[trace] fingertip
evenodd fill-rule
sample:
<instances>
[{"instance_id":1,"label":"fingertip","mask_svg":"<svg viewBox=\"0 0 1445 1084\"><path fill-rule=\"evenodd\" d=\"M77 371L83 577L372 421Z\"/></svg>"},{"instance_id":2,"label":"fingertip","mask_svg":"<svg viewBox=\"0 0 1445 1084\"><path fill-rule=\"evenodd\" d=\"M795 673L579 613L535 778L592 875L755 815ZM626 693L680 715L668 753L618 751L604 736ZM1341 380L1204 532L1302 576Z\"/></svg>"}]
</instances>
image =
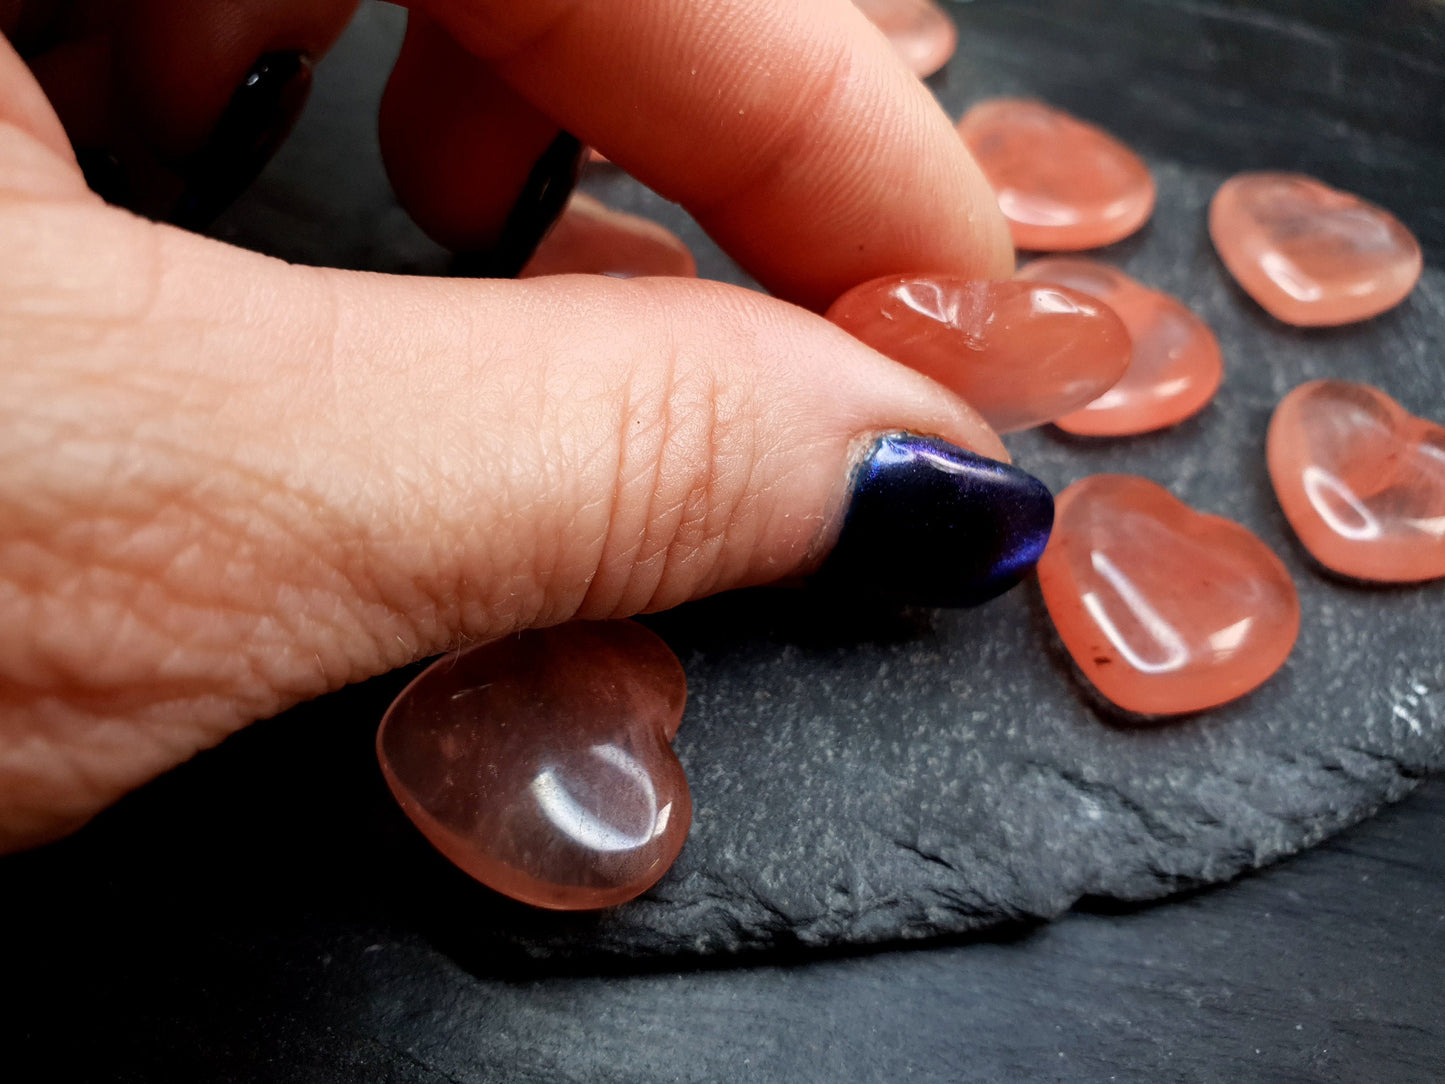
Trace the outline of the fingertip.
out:
<instances>
[{"instance_id":1,"label":"fingertip","mask_svg":"<svg viewBox=\"0 0 1445 1084\"><path fill-rule=\"evenodd\" d=\"M378 124L383 160L394 191L415 222L436 241L458 252L489 252L497 245L534 169L559 137L558 125L498 77L487 63L472 55L423 14L411 12L403 44L384 93Z\"/></svg>"},{"instance_id":2,"label":"fingertip","mask_svg":"<svg viewBox=\"0 0 1445 1084\"><path fill-rule=\"evenodd\" d=\"M1004 278L1012 271L1012 245L992 192L939 105L856 8L837 0L744 4L721 0L598 0L588 3L431 0L427 8L451 33L543 111L663 195L686 206L712 235L771 292L818 311L852 285L885 274L925 270Z\"/></svg>"}]
</instances>

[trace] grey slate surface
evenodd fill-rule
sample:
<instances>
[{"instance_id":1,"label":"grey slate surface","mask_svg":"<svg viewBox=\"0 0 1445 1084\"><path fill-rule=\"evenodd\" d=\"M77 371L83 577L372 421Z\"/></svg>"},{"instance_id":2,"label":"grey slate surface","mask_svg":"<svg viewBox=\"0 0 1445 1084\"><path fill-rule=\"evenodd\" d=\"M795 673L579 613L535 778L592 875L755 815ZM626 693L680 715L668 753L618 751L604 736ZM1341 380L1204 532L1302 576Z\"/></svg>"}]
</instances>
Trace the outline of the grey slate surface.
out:
<instances>
[{"instance_id":1,"label":"grey slate surface","mask_svg":"<svg viewBox=\"0 0 1445 1084\"><path fill-rule=\"evenodd\" d=\"M1405 794L1425 772L1445 767L1445 583L1398 589L1349 586L1321 575L1292 537L1270 491L1263 453L1270 410L1292 386L1325 375L1377 383L1418 414L1445 416L1445 115L1445 76L1427 49L1425 7L1414 6L1422 33L1403 44L1377 28L1339 37L1279 14L1159 3L977 3L959 8L961 52L932 85L952 116L987 94L1036 94L1112 129L1147 157L1159 187L1158 209L1146 229L1100 256L1190 304L1217 332L1227 361L1224 388L1204 413L1166 432L1117 441L1071 438L1047 428L1008 438L1015 460L1058 490L1080 476L1109 470L1147 475L1196 507L1246 523L1284 558L1300 588L1304 630L1287 667L1259 692L1217 711L1150 729L1127 726L1097 706L1055 639L1032 583L979 611L886 613L800 594L761 591L702 603L653 620L685 662L691 699L676 746L695 793L693 832L674 870L644 898L600 916L559 916L524 913L439 870L432 883L459 920L447 934L463 952L648 956L866 944L957 934L1012 918L1057 916L1084 896L1137 901L1228 878L1304 848ZM1303 169L1382 202L1422 236L1431 266L1402 308L1352 328L1306 332L1276 323L1238 290L1213 253L1204 225L1208 200L1220 182L1238 168ZM317 109L329 125L274 168L260 192L222 224L222 235L296 257L410 270L444 270L448 260L398 217L382 184L334 153L337 141L361 142L368 112L355 89L379 87L389 16L370 8L348 51L331 61L331 83L353 97ZM747 282L679 209L605 166L587 184L609 202L664 220L698 249L703 275ZM379 227L331 232L293 188L328 192L332 217L346 214ZM403 830L394 837L398 856L415 843Z\"/></svg>"},{"instance_id":2,"label":"grey slate surface","mask_svg":"<svg viewBox=\"0 0 1445 1084\"><path fill-rule=\"evenodd\" d=\"M1034 92L1115 129L1147 155L1161 183L1161 211L1150 228L1104 256L1195 305L1222 337L1229 375L1217 403L1170 433L1109 445L1029 433L1011 441L1018 460L1056 487L1093 470L1135 470L1168 484L1196 506L1244 520L1282 553L1301 590L1306 626L1293 660L1274 682L1235 706L1155 730L1122 727L1081 697L1030 587L971 614L861 611L804 595L758 592L707 602L654 621L687 664L693 697L678 743L698 808L693 835L675 871L637 904L591 919L541 916L495 899L445 868L390 806L371 766L370 729L406 674L345 691L253 729L146 790L67 843L0 863L0 896L12 935L0 959L24 1003L3 1021L13 1059L54 1079L481 1080L1442 1080L1442 811L1440 783L1309 855L1229 887L1127 915L1127 903L1230 877L1315 843L1408 791L1445 760L1445 587L1365 590L1320 577L1290 538L1263 476L1263 423L1281 391L1319 374L1376 381L1418 412L1445 415L1445 155L1436 5L1383 3L1363 28L1344 4L977 3L954 8L964 30L960 56L935 87L953 114L982 93ZM1206 245L1201 208L1222 175L1243 166L1304 167L1391 206L1424 240L1432 269L1405 308L1353 330L1303 334L1272 323L1232 287ZM396 13L371 6L321 76L315 108L262 184L218 227L223 236L289 257L389 270L444 271L448 262L395 209L366 148ZM588 182L612 202L652 212L696 241L705 275L737 275L678 212L613 174ZM839 958L867 947L925 938L921 950ZM1036 927L1082 898L1086 913ZM1407 35L1388 16L1419 17Z\"/></svg>"}]
</instances>

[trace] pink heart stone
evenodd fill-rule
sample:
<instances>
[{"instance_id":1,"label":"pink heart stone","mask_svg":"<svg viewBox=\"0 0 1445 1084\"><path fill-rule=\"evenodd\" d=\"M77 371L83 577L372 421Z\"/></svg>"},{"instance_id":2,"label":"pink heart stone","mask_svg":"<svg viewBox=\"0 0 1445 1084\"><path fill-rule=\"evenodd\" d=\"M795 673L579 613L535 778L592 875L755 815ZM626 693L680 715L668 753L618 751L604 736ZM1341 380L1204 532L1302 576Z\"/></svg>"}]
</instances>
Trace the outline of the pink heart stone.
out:
<instances>
[{"instance_id":1,"label":"pink heart stone","mask_svg":"<svg viewBox=\"0 0 1445 1084\"><path fill-rule=\"evenodd\" d=\"M1322 379L1295 388L1277 405L1268 429L1267 452L1270 475L1282 509L1302 543L1323 566L1355 579L1389 582L1414 582L1445 576L1445 428L1412 415L1382 391L1366 385Z\"/></svg>"},{"instance_id":2,"label":"pink heart stone","mask_svg":"<svg viewBox=\"0 0 1445 1084\"><path fill-rule=\"evenodd\" d=\"M1109 390L1077 412L1056 419L1055 424L1067 432L1091 437L1137 434L1171 426L1200 411L1214 396L1223 378L1223 365L1218 341L1207 325L1182 303L1168 295L1144 286L1119 270L1094 261L1078 258L1045 258L1031 262L1018 272L1019 279L1052 283L1068 287L1102 301L1120 317L1133 343L1132 358L1123 376Z\"/></svg>"},{"instance_id":3,"label":"pink heart stone","mask_svg":"<svg viewBox=\"0 0 1445 1084\"><path fill-rule=\"evenodd\" d=\"M1044 283L979 281L945 274L887 276L855 287L834 302L826 317L876 350L940 382L968 400L999 433L1033 427L1077 409L1106 391L1128 367L1131 347L1127 330L1111 309L1088 296L1067 288Z\"/></svg>"},{"instance_id":4,"label":"pink heart stone","mask_svg":"<svg viewBox=\"0 0 1445 1084\"><path fill-rule=\"evenodd\" d=\"M1037 570L1045 604L1064 644L1083 673L1106 698L1127 711L1150 715L1184 714L1222 704L1255 689L1281 667L1296 641L1300 619L1299 600L1290 576L1276 555L1246 528L1226 519L1196 512L1150 480L1128 475L1095 475L1070 485L1057 499L1055 529Z\"/></svg>"},{"instance_id":5,"label":"pink heart stone","mask_svg":"<svg viewBox=\"0 0 1445 1084\"><path fill-rule=\"evenodd\" d=\"M1232 275L1250 296L1277 319L1298 326L1334 326L1364 320L1396 306L1409 294L1422 272L1422 254L1419 244L1406 227L1387 211L1304 175L1280 173L1244 173L1230 179L1216 193L1210 207L1209 230L1217 252Z\"/></svg>"},{"instance_id":6,"label":"pink heart stone","mask_svg":"<svg viewBox=\"0 0 1445 1084\"><path fill-rule=\"evenodd\" d=\"M1001 98L980 102L959 120L958 130L993 188L1018 248L1040 251L1074 251L1109 245L1137 231L1148 220L1155 202L1155 186L1144 161L1105 131L1037 101Z\"/></svg>"},{"instance_id":7,"label":"pink heart stone","mask_svg":"<svg viewBox=\"0 0 1445 1084\"><path fill-rule=\"evenodd\" d=\"M628 622L576 623L512 636L441 658L415 679L389 708L378 731L377 750L384 778L402 809L437 849L465 872L498 892L540 907L569 910L608 907L631 899L655 883L676 859L688 832L692 805L685 775L669 744L679 724L687 692L682 667L666 645L644 627Z\"/></svg>"},{"instance_id":8,"label":"pink heart stone","mask_svg":"<svg viewBox=\"0 0 1445 1084\"><path fill-rule=\"evenodd\" d=\"M518 277L525 278L571 273L598 274L622 278L657 276L696 277L696 263L689 249L677 236L661 225L639 216L615 211L589 196L577 192Z\"/></svg>"},{"instance_id":9,"label":"pink heart stone","mask_svg":"<svg viewBox=\"0 0 1445 1084\"><path fill-rule=\"evenodd\" d=\"M922 78L932 75L944 66L954 53L957 40L956 27L948 15L931 0L854 0L856 5L885 35L909 69Z\"/></svg>"}]
</instances>

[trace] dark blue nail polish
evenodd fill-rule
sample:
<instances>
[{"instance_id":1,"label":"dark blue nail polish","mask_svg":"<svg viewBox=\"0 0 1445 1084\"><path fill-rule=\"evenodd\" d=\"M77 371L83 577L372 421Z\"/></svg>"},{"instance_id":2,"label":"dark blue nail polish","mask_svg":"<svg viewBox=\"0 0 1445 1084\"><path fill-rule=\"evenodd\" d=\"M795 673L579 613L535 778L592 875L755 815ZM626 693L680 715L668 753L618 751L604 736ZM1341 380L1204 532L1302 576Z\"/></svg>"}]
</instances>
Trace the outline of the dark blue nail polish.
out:
<instances>
[{"instance_id":1,"label":"dark blue nail polish","mask_svg":"<svg viewBox=\"0 0 1445 1084\"><path fill-rule=\"evenodd\" d=\"M1053 497L1042 482L1018 468L974 454L940 439L903 433L880 437L854 472L851 500L838 541L813 580L834 590L854 590L898 602L931 606L971 606L987 601L1015 585L1033 568L1046 546L1053 521Z\"/></svg>"},{"instance_id":2,"label":"dark blue nail polish","mask_svg":"<svg viewBox=\"0 0 1445 1084\"><path fill-rule=\"evenodd\" d=\"M574 135L562 130L537 160L504 223L494 246L484 251L457 254L453 262L452 274L463 277L514 278L520 273L563 211L580 178L586 149Z\"/></svg>"},{"instance_id":3,"label":"dark blue nail polish","mask_svg":"<svg viewBox=\"0 0 1445 1084\"><path fill-rule=\"evenodd\" d=\"M570 132L559 132L533 166L497 237L497 243L489 250L458 254L452 262L452 274L466 278L491 279L515 279L555 224L582 175L582 162L587 156L587 148Z\"/></svg>"},{"instance_id":4,"label":"dark blue nail polish","mask_svg":"<svg viewBox=\"0 0 1445 1084\"><path fill-rule=\"evenodd\" d=\"M173 223L193 230L205 227L253 181L289 133L308 97L311 83L311 63L303 53L287 51L264 54L249 71L234 94L203 148L176 166L185 179L185 189L167 217Z\"/></svg>"}]
</instances>

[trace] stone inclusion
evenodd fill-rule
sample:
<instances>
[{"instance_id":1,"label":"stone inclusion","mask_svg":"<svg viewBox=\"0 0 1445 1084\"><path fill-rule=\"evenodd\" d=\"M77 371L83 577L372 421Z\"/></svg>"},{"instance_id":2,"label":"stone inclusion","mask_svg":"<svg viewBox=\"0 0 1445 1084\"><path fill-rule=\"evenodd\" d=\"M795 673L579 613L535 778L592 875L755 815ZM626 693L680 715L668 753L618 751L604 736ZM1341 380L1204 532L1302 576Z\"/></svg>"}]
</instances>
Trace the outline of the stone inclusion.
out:
<instances>
[{"instance_id":1,"label":"stone inclusion","mask_svg":"<svg viewBox=\"0 0 1445 1084\"><path fill-rule=\"evenodd\" d=\"M1111 309L1090 296L1068 288L1045 283L980 281L942 274L890 276L862 284L843 295L828 309L828 318L876 350L940 382L969 401L999 433L1032 427L1077 410L1112 387L1128 366L1132 347L1127 329Z\"/></svg>"},{"instance_id":2,"label":"stone inclusion","mask_svg":"<svg viewBox=\"0 0 1445 1084\"><path fill-rule=\"evenodd\" d=\"M1445 576L1445 427L1414 416L1385 393L1367 385L1321 379L1295 388L1277 405L1268 430L1267 451L1270 476L1283 511L1304 546L1323 566L1356 579L1386 582L1416 582Z\"/></svg>"},{"instance_id":3,"label":"stone inclusion","mask_svg":"<svg viewBox=\"0 0 1445 1084\"><path fill-rule=\"evenodd\" d=\"M387 711L377 736L378 758L387 783L402 809L436 848L465 872L498 892L539 907L574 910L613 906L641 894L667 871L682 847L691 821L691 801L685 775L669 744L679 725L686 695L685 676L675 656L657 636L630 621L574 624L516 635L441 658L414 680Z\"/></svg>"},{"instance_id":4,"label":"stone inclusion","mask_svg":"<svg viewBox=\"0 0 1445 1084\"><path fill-rule=\"evenodd\" d=\"M652 276L696 277L696 262L685 243L665 227L646 218L613 210L584 193L575 193L518 278L574 273L597 274L621 278Z\"/></svg>"},{"instance_id":5,"label":"stone inclusion","mask_svg":"<svg viewBox=\"0 0 1445 1084\"><path fill-rule=\"evenodd\" d=\"M1226 519L1197 512L1151 481L1129 475L1095 475L1070 485L1057 499L1055 530L1037 570L1045 604L1062 641L1081 671L1103 696L1127 711L1148 715L1192 713L1230 701L1260 686L1285 663L1299 632L1300 608L1293 582L1277 555L1244 527Z\"/></svg>"},{"instance_id":6,"label":"stone inclusion","mask_svg":"<svg viewBox=\"0 0 1445 1084\"><path fill-rule=\"evenodd\" d=\"M1144 161L1105 131L1037 101L1001 98L975 104L959 121L958 130L992 186L1018 248L1039 251L1076 251L1109 245L1134 233L1148 220L1155 202L1155 185Z\"/></svg>"},{"instance_id":7,"label":"stone inclusion","mask_svg":"<svg viewBox=\"0 0 1445 1084\"><path fill-rule=\"evenodd\" d=\"M1266 172L1241 174L1224 183L1211 202L1209 224L1211 238L1226 267L1249 295L1277 319L1298 326L1335 326L1367 319L1398 305L1412 290L1423 268L1421 247L1411 233L1391 213L1304 175Z\"/></svg>"},{"instance_id":8,"label":"stone inclusion","mask_svg":"<svg viewBox=\"0 0 1445 1084\"><path fill-rule=\"evenodd\" d=\"M1116 312L1129 332L1133 346L1130 364L1122 377L1109 390L1077 412L1056 419L1055 424L1069 433L1090 436L1111 436L1137 434L1171 426L1202 410L1211 401L1223 378L1223 361L1216 336L1197 315L1173 297L1149 288L1109 265L1082 258L1045 258L1031 262L1018 272L1019 279L1057 283L1096 298Z\"/></svg>"}]
</instances>

